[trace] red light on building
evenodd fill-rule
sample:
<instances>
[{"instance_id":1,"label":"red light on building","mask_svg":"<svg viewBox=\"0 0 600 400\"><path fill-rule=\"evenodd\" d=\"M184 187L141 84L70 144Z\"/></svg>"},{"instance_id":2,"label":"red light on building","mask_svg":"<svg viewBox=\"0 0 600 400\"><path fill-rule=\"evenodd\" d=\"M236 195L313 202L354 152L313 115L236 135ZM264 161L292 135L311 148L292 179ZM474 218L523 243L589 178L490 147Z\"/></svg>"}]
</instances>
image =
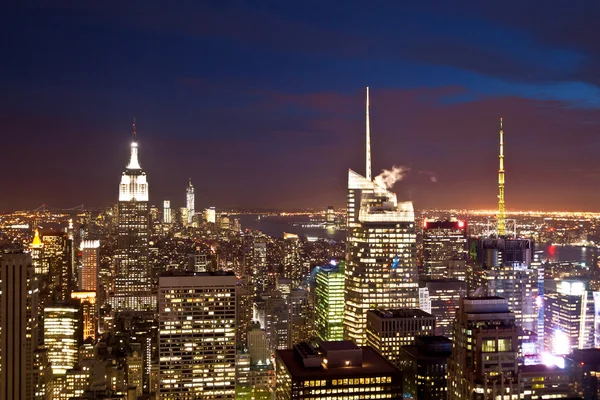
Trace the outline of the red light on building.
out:
<instances>
[{"instance_id":1,"label":"red light on building","mask_svg":"<svg viewBox=\"0 0 600 400\"><path fill-rule=\"evenodd\" d=\"M424 220L423 225L424 228L427 228L427 222L428 221Z\"/></svg>"}]
</instances>

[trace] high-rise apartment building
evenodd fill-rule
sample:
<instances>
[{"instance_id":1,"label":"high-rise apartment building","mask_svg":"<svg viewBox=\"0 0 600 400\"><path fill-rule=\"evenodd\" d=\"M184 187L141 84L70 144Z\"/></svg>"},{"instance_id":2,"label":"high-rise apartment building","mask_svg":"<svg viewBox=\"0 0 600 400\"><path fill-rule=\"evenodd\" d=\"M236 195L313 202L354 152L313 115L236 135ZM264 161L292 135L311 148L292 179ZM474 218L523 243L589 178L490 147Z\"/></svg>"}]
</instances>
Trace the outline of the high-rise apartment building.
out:
<instances>
[{"instance_id":1,"label":"high-rise apartment building","mask_svg":"<svg viewBox=\"0 0 600 400\"><path fill-rule=\"evenodd\" d=\"M195 215L195 198L194 187L191 182L191 178L190 177L188 186L186 189L186 194L187 216L187 226L192 226Z\"/></svg>"},{"instance_id":2,"label":"high-rise apartment building","mask_svg":"<svg viewBox=\"0 0 600 400\"><path fill-rule=\"evenodd\" d=\"M345 275L344 268L345 262L342 261L318 268L315 277L315 324L316 336L320 339L326 341L336 341L343 340L344 295L344 289Z\"/></svg>"},{"instance_id":3,"label":"high-rise apartment building","mask_svg":"<svg viewBox=\"0 0 600 400\"><path fill-rule=\"evenodd\" d=\"M37 297L38 293L34 280L34 268L31 264L30 254L18 253L11 254L5 253L0 255L0 400L27 399L33 399L36 386L34 376L34 352L37 344L38 320Z\"/></svg>"},{"instance_id":4,"label":"high-rise apartment building","mask_svg":"<svg viewBox=\"0 0 600 400\"><path fill-rule=\"evenodd\" d=\"M441 336L452 338L453 323L456 316L456 310L459 306L460 298L467 296L467 282L457 279L438 279L436 280L424 279L419 281L419 308L424 311L433 315L436 319L435 334Z\"/></svg>"},{"instance_id":5,"label":"high-rise apartment building","mask_svg":"<svg viewBox=\"0 0 600 400\"><path fill-rule=\"evenodd\" d=\"M163 223L167 224L171 224L172 222L172 214L170 202L169 200L164 200L163 205Z\"/></svg>"},{"instance_id":6,"label":"high-rise apartment building","mask_svg":"<svg viewBox=\"0 0 600 400\"><path fill-rule=\"evenodd\" d=\"M360 345L365 344L366 326L366 314L369 309L380 308L393 309L418 307L418 278L416 262L416 239L413 207L411 202L398 203L395 194L385 189L350 170L349 179L347 234L347 261L345 271L345 303L344 324L345 338L351 340Z\"/></svg>"},{"instance_id":7,"label":"high-rise apartment building","mask_svg":"<svg viewBox=\"0 0 600 400\"><path fill-rule=\"evenodd\" d=\"M116 266L115 291L113 301L113 308L118 311L135 311L152 310L155 306L155 299L152 295L152 285L148 263L148 239L150 227L148 200L149 196L147 178L138 161L138 146L135 136L135 123L134 126L134 139L131 145L131 153L130 160L122 176L119 188L118 219L117 229L118 233L117 248L115 254Z\"/></svg>"},{"instance_id":8,"label":"high-rise apartment building","mask_svg":"<svg viewBox=\"0 0 600 400\"><path fill-rule=\"evenodd\" d=\"M300 343L292 349L278 350L276 354L276 400L325 399L402 399L402 376L400 371L370 347L359 347L349 341L332 341L321 343L318 349L306 343Z\"/></svg>"},{"instance_id":9,"label":"high-rise apartment building","mask_svg":"<svg viewBox=\"0 0 600 400\"><path fill-rule=\"evenodd\" d=\"M450 262L466 262L467 250L467 224L463 221L432 221L426 220L423 225L423 262L424 274L427 278L434 279L457 278L451 274Z\"/></svg>"},{"instance_id":10,"label":"high-rise apartment building","mask_svg":"<svg viewBox=\"0 0 600 400\"><path fill-rule=\"evenodd\" d=\"M235 399L236 367L236 278L233 274L195 273L162 275L159 279L159 392L158 399Z\"/></svg>"},{"instance_id":11,"label":"high-rise apartment building","mask_svg":"<svg viewBox=\"0 0 600 400\"><path fill-rule=\"evenodd\" d=\"M410 346L415 344L415 339L420 336L430 336L435 334L435 318L434 316L419 309L407 309L385 310L376 309L367 311L367 339L366 344L375 349L394 365L399 367L402 354L401 351L402 346Z\"/></svg>"},{"instance_id":12,"label":"high-rise apartment building","mask_svg":"<svg viewBox=\"0 0 600 400\"><path fill-rule=\"evenodd\" d=\"M595 347L595 306L593 292L589 291L586 286L587 282L575 279L564 279L559 281L549 280L545 283L544 306L545 321L544 328L545 350L555 355L564 355L569 354L576 349L586 349Z\"/></svg>"},{"instance_id":13,"label":"high-rise apartment building","mask_svg":"<svg viewBox=\"0 0 600 400\"><path fill-rule=\"evenodd\" d=\"M476 399L487 400L502 398L514 399L519 397L518 366L518 328L515 322L515 314L510 311L507 300L499 297L466 297L461 300L454 327L453 351L448 364L448 400Z\"/></svg>"},{"instance_id":14,"label":"high-rise apartment building","mask_svg":"<svg viewBox=\"0 0 600 400\"><path fill-rule=\"evenodd\" d=\"M48 357L54 375L64 375L69 370L74 368L78 360L78 349L81 343L81 316L79 308L76 304L64 304L44 307L44 344L48 351Z\"/></svg>"},{"instance_id":15,"label":"high-rise apartment building","mask_svg":"<svg viewBox=\"0 0 600 400\"><path fill-rule=\"evenodd\" d=\"M87 291L96 292L98 288L98 272L100 259L99 254L100 240L84 240L81 244L81 258L82 262L81 271L79 282L79 291Z\"/></svg>"},{"instance_id":16,"label":"high-rise apartment building","mask_svg":"<svg viewBox=\"0 0 600 400\"><path fill-rule=\"evenodd\" d=\"M507 299L509 308L515 315L517 325L528 331L536 333L538 329L538 314L535 301L538 295L538 275L536 270L531 266L534 242L528 239L521 239L489 238L478 240L477 245L477 261L469 280L469 293L473 294L479 291L488 296L497 296Z\"/></svg>"}]
</instances>

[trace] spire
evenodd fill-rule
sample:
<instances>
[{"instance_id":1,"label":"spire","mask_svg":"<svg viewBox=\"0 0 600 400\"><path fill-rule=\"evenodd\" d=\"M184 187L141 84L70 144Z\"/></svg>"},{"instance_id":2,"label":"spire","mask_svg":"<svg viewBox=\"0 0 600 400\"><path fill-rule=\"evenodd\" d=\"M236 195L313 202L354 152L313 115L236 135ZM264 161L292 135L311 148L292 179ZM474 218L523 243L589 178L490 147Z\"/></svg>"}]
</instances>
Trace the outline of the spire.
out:
<instances>
[{"instance_id":1,"label":"spire","mask_svg":"<svg viewBox=\"0 0 600 400\"><path fill-rule=\"evenodd\" d=\"M369 87L366 87L366 172L365 176L367 180L372 181L371 174L371 153L370 132L370 128L369 105Z\"/></svg>"},{"instance_id":2,"label":"spire","mask_svg":"<svg viewBox=\"0 0 600 400\"><path fill-rule=\"evenodd\" d=\"M137 142L136 123L135 118L134 116L133 129L133 140L131 144L131 152L130 159L129 163L126 168L129 169L141 169L141 167L138 160L138 149Z\"/></svg>"},{"instance_id":3,"label":"spire","mask_svg":"<svg viewBox=\"0 0 600 400\"><path fill-rule=\"evenodd\" d=\"M191 177L190 179L189 177L189 187L192 187Z\"/></svg>"},{"instance_id":4,"label":"spire","mask_svg":"<svg viewBox=\"0 0 600 400\"><path fill-rule=\"evenodd\" d=\"M39 231L36 227L33 240L31 244L32 247L39 247L43 246L43 243L41 241L39 234Z\"/></svg>"},{"instance_id":5,"label":"spire","mask_svg":"<svg viewBox=\"0 0 600 400\"><path fill-rule=\"evenodd\" d=\"M498 236L502 236L505 235L506 225L506 217L504 193L505 178L504 163L504 154L503 133L502 118L500 118L500 129L499 134L500 138L499 159L498 184L498 190L499 188L498 197Z\"/></svg>"}]
</instances>

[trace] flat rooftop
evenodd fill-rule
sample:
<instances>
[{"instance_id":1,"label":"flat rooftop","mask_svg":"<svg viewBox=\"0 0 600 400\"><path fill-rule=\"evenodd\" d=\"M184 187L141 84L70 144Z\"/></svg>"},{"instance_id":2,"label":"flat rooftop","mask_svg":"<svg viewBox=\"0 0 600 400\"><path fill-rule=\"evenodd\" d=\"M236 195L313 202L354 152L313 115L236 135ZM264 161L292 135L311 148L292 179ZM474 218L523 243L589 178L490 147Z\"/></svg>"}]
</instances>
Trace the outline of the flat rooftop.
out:
<instances>
[{"instance_id":1,"label":"flat rooftop","mask_svg":"<svg viewBox=\"0 0 600 400\"><path fill-rule=\"evenodd\" d=\"M370 347L360 347L363 351L363 358L361 366L347 366L331 368L305 368L300 360L295 354L293 349L277 350L276 353L286 367L294 380L327 379L335 379L347 377L369 377L387 374L397 375L402 373L396 367Z\"/></svg>"},{"instance_id":2,"label":"flat rooftop","mask_svg":"<svg viewBox=\"0 0 600 400\"><path fill-rule=\"evenodd\" d=\"M358 350L361 348L354 343L354 342L347 340L343 341L324 341L319 344L320 349L321 349L325 352L337 351L352 350Z\"/></svg>"},{"instance_id":3,"label":"flat rooftop","mask_svg":"<svg viewBox=\"0 0 600 400\"><path fill-rule=\"evenodd\" d=\"M434 316L420 309L410 309L396 309L380 310L382 309L369 310L368 313L371 313L381 318L434 318Z\"/></svg>"}]
</instances>

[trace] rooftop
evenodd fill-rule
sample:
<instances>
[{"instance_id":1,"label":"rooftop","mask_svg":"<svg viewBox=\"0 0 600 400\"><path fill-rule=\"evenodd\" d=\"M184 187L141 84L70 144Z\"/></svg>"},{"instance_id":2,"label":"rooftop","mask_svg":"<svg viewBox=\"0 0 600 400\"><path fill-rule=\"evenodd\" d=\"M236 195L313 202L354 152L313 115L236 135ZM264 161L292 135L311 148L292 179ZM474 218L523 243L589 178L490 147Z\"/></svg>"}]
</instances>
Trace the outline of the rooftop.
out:
<instances>
[{"instance_id":1,"label":"rooftop","mask_svg":"<svg viewBox=\"0 0 600 400\"><path fill-rule=\"evenodd\" d=\"M420 309L410 309L397 309L379 310L381 309L370 310L367 312L377 316L381 318L433 318L434 316Z\"/></svg>"},{"instance_id":2,"label":"rooftop","mask_svg":"<svg viewBox=\"0 0 600 400\"><path fill-rule=\"evenodd\" d=\"M400 375L400 371L392 364L370 347L360 347L363 351L362 365L358 366L353 365L333 368L305 368L301 361L295 354L293 349L279 350L276 351L277 357L279 357L291 375L293 379L298 380L321 379L334 379L348 377L357 377L376 376L386 374ZM341 344L340 346L349 346Z\"/></svg>"}]
</instances>

